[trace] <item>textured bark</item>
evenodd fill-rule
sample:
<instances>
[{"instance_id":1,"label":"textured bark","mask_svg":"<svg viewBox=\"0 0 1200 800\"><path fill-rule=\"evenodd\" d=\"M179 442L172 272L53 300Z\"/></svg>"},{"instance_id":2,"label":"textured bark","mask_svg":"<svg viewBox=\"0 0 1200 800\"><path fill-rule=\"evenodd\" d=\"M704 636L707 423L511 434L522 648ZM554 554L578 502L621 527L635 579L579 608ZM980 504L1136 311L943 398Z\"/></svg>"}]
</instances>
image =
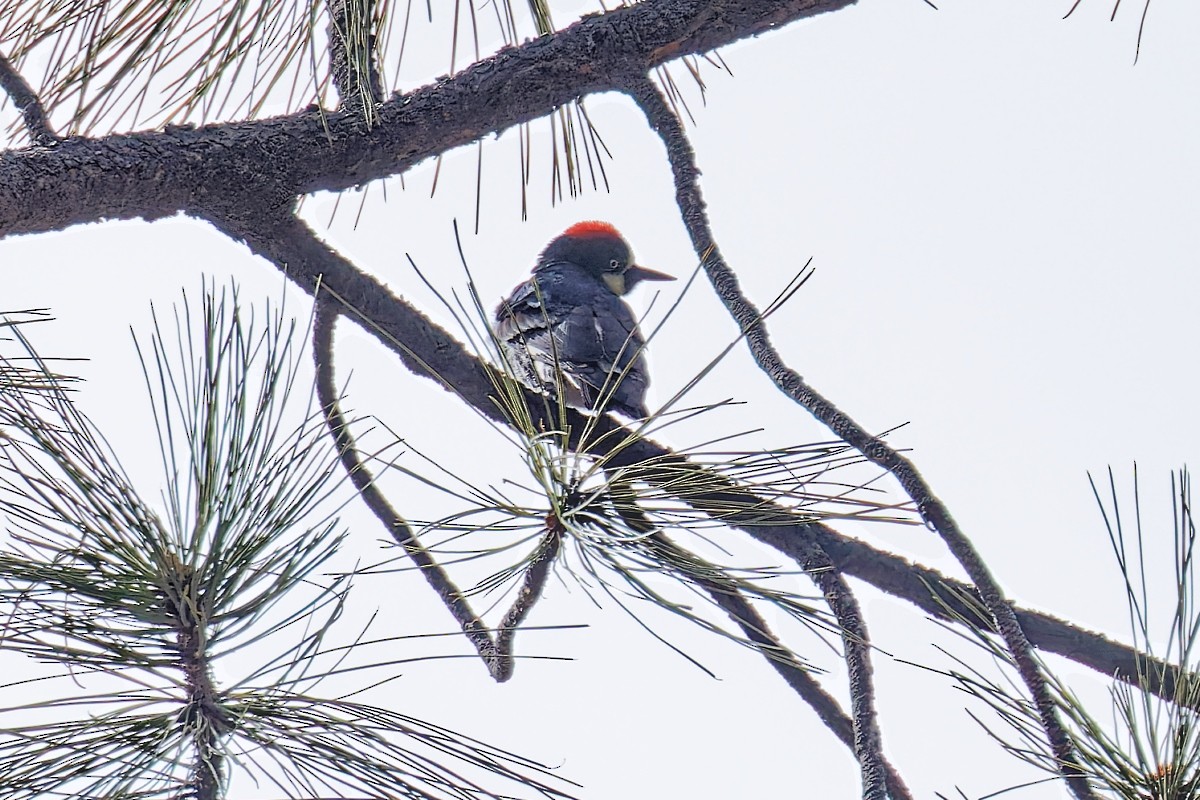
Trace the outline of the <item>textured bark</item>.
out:
<instances>
[{"instance_id":1,"label":"textured bark","mask_svg":"<svg viewBox=\"0 0 1200 800\"><path fill-rule=\"evenodd\" d=\"M60 230L71 225L108 219L158 219L176 214L217 210L231 216L248 204L263 211L286 204L293 197L321 190L336 191L400 173L418 162L542 116L580 96L615 89L629 78L681 56L705 52L803 18L845 7L854 0L782 0L751 2L732 0L647 0L636 5L584 19L556 34L503 50L456 75L382 103L369 130L360 113L312 110L270 119L93 138L71 138L51 147L37 147L0 153L0 236Z\"/></svg>"}]
</instances>

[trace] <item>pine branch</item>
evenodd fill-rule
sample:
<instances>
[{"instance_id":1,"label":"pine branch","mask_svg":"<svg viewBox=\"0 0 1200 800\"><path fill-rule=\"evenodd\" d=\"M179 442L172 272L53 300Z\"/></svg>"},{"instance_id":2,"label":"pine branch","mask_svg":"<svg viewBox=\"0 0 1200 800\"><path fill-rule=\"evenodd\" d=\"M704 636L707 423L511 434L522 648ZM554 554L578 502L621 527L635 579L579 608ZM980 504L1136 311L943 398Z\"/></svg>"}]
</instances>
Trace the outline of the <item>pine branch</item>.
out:
<instances>
[{"instance_id":1,"label":"pine branch","mask_svg":"<svg viewBox=\"0 0 1200 800\"><path fill-rule=\"evenodd\" d=\"M63 691L0 707L0 795L18 800L50 796L220 799L234 774L291 796L360 796L381 792L412 798L568 797L566 781L536 763L405 714L343 699L323 699L317 687L332 675L363 669L393 670L398 661L363 662L356 656L372 644L355 635L352 649L334 644L352 576L322 577L345 535L328 505L339 504L338 467L326 443L325 420L315 414L299 373L304 345L294 338L295 324L275 309L264 326L239 303L236 289L231 294L206 292L198 315L186 302L175 318L176 342L166 341L156 314L154 335L139 351L153 411L146 434L158 439L167 486L159 509L144 502L98 431L75 405L72 396L16 327L40 316L24 311L0 322L17 354L0 352L0 373L21 378L0 383L0 507L11 534L0 548L0 596L5 648L48 667L35 680L56 681ZM251 644L267 658L223 660ZM29 683L24 679L4 687L18 696ZM306 408L287 410L303 397Z\"/></svg>"},{"instance_id":2,"label":"pine branch","mask_svg":"<svg viewBox=\"0 0 1200 800\"><path fill-rule=\"evenodd\" d=\"M648 0L585 19L553 35L538 38L478 62L452 78L391 98L379 106L378 124L368 130L359 113L311 110L271 119L98 138L71 138L49 151L16 150L0 153L0 236L57 230L89 221L140 218L154 220L182 212L208 216L202 203L219 199L228 215L274 209L315 191L339 191L400 173L422 161L547 114L581 96L615 89L631 74L642 74L667 61L712 50L798 20L847 7L853 0L775 0L748 4L737 0Z\"/></svg>"},{"instance_id":3,"label":"pine branch","mask_svg":"<svg viewBox=\"0 0 1200 800\"><path fill-rule=\"evenodd\" d=\"M436 381L489 419L508 424L491 399L495 386L487 368L449 334L387 288L320 241L302 223L277 218L239 221L216 217L211 220L217 228L271 262L308 294L316 294L318 287L335 292L347 308L354 309L361 327L395 353L409 371ZM958 597L975 593L971 586L841 534L824 524L811 522L769 502L759 506L757 523L748 515L742 520L727 520L754 538L798 560L807 541L817 542L843 573L865 581L941 620L966 621L981 630L994 631L994 623L965 608ZM1133 648L1044 613L1016 608L1021 624L1033 644L1128 683L1137 684L1140 672L1152 673L1149 690L1167 699L1173 698L1178 671L1174 666L1138 653ZM649 439L642 436L619 453L613 464L688 462ZM621 430L610 417L591 422L569 408L567 421L573 430L593 429L600 442L629 441L633 433ZM688 499L695 507L716 509L747 500L735 494L725 502L716 492ZM540 407L538 398L530 396L527 405L532 411ZM952 620L948 608L962 616Z\"/></svg>"}]
</instances>

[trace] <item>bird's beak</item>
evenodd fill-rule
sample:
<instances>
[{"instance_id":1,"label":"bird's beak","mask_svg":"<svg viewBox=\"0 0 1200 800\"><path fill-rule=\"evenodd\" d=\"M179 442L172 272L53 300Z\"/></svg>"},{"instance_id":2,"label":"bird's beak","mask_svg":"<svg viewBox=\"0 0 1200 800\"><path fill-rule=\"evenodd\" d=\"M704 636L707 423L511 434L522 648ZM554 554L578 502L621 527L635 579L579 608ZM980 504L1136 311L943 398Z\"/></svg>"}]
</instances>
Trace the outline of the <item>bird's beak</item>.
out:
<instances>
[{"instance_id":1,"label":"bird's beak","mask_svg":"<svg viewBox=\"0 0 1200 800\"><path fill-rule=\"evenodd\" d=\"M676 279L674 276L639 266L635 265L631 265L626 270L624 274L627 284L631 286L643 280L662 281L672 281Z\"/></svg>"},{"instance_id":2,"label":"bird's beak","mask_svg":"<svg viewBox=\"0 0 1200 800\"><path fill-rule=\"evenodd\" d=\"M624 295L640 282L644 280L659 281L666 281L675 280L674 276L635 265L630 265L621 275L607 274L603 276L609 287L615 294Z\"/></svg>"},{"instance_id":3,"label":"bird's beak","mask_svg":"<svg viewBox=\"0 0 1200 800\"><path fill-rule=\"evenodd\" d=\"M611 291L618 296L625 295L642 280L653 280L658 281L675 280L674 276L659 272L635 265L630 265L621 273L605 273L601 277Z\"/></svg>"}]
</instances>

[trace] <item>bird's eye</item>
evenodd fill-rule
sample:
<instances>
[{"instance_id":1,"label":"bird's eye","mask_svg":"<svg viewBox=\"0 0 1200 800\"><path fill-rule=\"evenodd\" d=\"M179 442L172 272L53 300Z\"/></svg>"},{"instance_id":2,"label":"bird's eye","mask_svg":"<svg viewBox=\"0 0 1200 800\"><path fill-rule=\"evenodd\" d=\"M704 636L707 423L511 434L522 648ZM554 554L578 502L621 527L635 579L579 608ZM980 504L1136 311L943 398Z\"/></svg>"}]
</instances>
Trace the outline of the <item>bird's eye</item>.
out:
<instances>
[{"instance_id":1,"label":"bird's eye","mask_svg":"<svg viewBox=\"0 0 1200 800\"><path fill-rule=\"evenodd\" d=\"M620 260L616 259L612 259L609 264L609 271L614 273L622 271L624 265Z\"/></svg>"}]
</instances>

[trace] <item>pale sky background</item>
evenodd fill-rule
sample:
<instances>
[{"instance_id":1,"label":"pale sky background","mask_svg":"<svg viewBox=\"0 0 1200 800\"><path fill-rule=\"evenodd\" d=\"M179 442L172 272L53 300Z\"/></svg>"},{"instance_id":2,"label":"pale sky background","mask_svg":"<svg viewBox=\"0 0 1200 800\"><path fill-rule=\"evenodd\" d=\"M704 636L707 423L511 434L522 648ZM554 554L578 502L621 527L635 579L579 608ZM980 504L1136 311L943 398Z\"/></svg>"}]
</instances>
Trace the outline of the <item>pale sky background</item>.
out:
<instances>
[{"instance_id":1,"label":"pale sky background","mask_svg":"<svg viewBox=\"0 0 1200 800\"><path fill-rule=\"evenodd\" d=\"M709 70L706 106L688 89L697 124L691 128L715 234L750 298L764 307L810 256L818 273L768 326L784 357L821 391L871 430L909 423L893 440L907 449L1015 600L1127 640L1122 591L1086 476L1112 465L1126 488L1136 459L1163 576L1169 576L1169 471L1200 454L1200 425L1195 412L1200 233L1200 50L1195 45L1200 9L1181 0L1157 0L1151 8L1139 63L1133 65L1140 5L1127 4L1110 24L1111 5L1088 0L1065 22L1066 2L944 2L940 11L909 1L863 3L721 51L736 77ZM855 797L857 764L760 657L658 614L655 627L719 675L713 680L640 630L611 602L598 611L569 578L551 581L531 625L586 623L587 629L519 635L518 652L574 659L521 662L511 683L497 687L476 660L418 662L367 699L538 759L584 785L584 798ZM120 222L0 242L5 309L48 305L59 321L38 327L36 342L49 354L87 356L80 403L110 437L148 497L158 496L155 450L128 326L145 332L150 302L164 309L207 276L240 281L244 299L278 298L283 283L277 272L201 223L180 219L154 223ZM659 141L625 97L590 98L588 109L616 158L606 166L613 189L550 205L546 158L535 163L529 221L521 223L515 134L486 145L484 213L479 233L463 237L467 259L488 304L522 279L545 241L579 219L609 219L626 234L642 264L684 276L695 267ZM440 321L447 319L406 264L407 253L445 290L463 289L451 223L473 226L475 153L470 147L448 157L431 201L432 162L389 184L386 204L375 186L354 228L358 194L348 193L330 228L333 197L311 198L304 213L348 257ZM961 790L974 799L1040 776L1001 752L963 710L968 702L949 681L879 654L875 657L885 749L918 798ZM361 331L339 327L339 377L350 375L350 404L463 471L490 483L517 476L515 453L439 389L406 373ZM733 397L748 404L697 428L663 434L672 445L761 425L754 447L825 440L828 433L776 391L741 346L695 391L695 403ZM706 284L699 283L650 346L653 397L663 402L736 333ZM372 632L379 637L452 630L454 624L418 575L364 577L357 611L383 610ZM906 605L864 587L860 595L876 645L900 659L949 669L932 641L975 655ZM924 529L846 525L843 530L958 575L935 536ZM371 563L385 558L380 525L355 508L348 557ZM415 519L449 512L397 477L388 483L399 508ZM440 67L417 68L395 88L410 89L446 69L445 26L419 28ZM464 639L403 644L401 656L469 652ZM838 659L815 645L804 653L832 672L825 685L845 699ZM1068 663L1060 673L1102 703L1101 680ZM1042 785L1005 795L1026 800L1066 797L1062 787ZM649 317L657 321L683 286L666 283ZM750 564L781 564L769 549L741 545ZM560 24L591 7L555 3ZM307 317L305 297L289 289L290 308ZM642 288L632 302L645 309L652 293ZM239 798L271 796L248 788Z\"/></svg>"}]
</instances>

